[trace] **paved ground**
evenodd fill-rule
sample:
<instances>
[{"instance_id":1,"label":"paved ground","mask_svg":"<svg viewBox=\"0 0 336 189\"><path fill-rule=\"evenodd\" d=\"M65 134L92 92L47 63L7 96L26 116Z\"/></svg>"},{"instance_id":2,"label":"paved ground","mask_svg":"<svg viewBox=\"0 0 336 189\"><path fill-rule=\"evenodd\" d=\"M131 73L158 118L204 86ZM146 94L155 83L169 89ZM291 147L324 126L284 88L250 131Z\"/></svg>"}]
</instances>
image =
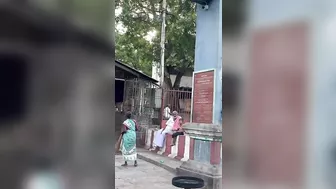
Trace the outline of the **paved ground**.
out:
<instances>
[{"instance_id":1,"label":"paved ground","mask_svg":"<svg viewBox=\"0 0 336 189\"><path fill-rule=\"evenodd\" d=\"M156 189L177 189L171 185L171 179L175 176L172 173L160 167L154 165L150 163L144 161L140 159L138 161L138 167L134 167L132 161L128 167L119 166L124 163L121 155L116 155L115 157L116 165L115 169L116 173L115 178L116 189L149 189L147 188Z\"/></svg>"},{"instance_id":2,"label":"paved ground","mask_svg":"<svg viewBox=\"0 0 336 189\"><path fill-rule=\"evenodd\" d=\"M180 167L182 164L182 162L172 158L169 158L165 156L156 154L156 153L144 149L138 148L140 149L137 149L138 154L138 158L155 165L165 169L173 173L176 173L176 168Z\"/></svg>"}]
</instances>

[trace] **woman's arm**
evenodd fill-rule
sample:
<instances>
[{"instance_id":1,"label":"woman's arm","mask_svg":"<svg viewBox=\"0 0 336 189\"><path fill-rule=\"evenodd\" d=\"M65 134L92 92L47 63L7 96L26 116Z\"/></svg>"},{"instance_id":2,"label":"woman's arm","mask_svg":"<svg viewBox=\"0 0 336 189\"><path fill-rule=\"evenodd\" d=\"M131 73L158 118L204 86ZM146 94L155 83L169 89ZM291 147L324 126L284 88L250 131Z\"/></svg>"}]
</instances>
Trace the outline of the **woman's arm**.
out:
<instances>
[{"instance_id":1,"label":"woman's arm","mask_svg":"<svg viewBox=\"0 0 336 189\"><path fill-rule=\"evenodd\" d=\"M183 126L183 119L182 116L179 120L180 128L179 126L179 131L183 131L182 124Z\"/></svg>"},{"instance_id":2,"label":"woman's arm","mask_svg":"<svg viewBox=\"0 0 336 189\"><path fill-rule=\"evenodd\" d=\"M127 132L128 128L123 124L121 130L121 134L123 134Z\"/></svg>"}]
</instances>

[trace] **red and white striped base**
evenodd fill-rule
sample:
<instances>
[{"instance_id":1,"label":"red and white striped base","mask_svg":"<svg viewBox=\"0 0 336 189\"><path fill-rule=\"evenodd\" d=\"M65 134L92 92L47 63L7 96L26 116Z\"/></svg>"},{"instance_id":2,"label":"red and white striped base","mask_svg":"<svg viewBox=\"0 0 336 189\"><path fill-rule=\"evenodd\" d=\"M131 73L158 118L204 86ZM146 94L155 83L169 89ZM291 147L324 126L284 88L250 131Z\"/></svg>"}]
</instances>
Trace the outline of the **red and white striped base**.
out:
<instances>
[{"instance_id":1,"label":"red and white striped base","mask_svg":"<svg viewBox=\"0 0 336 189\"><path fill-rule=\"evenodd\" d=\"M175 147L170 145L171 143L172 137L171 135L167 135L164 147L160 149L162 150L156 151L152 151L160 155L162 155L182 161L188 161L189 159L193 160L194 158L194 139L190 138L188 135L178 136ZM149 129L147 130L146 141L146 148L150 150L153 146L154 137L158 129ZM220 157L215 157L222 159L222 153L220 152ZM222 147L220 145L220 150L221 152L222 151Z\"/></svg>"}]
</instances>

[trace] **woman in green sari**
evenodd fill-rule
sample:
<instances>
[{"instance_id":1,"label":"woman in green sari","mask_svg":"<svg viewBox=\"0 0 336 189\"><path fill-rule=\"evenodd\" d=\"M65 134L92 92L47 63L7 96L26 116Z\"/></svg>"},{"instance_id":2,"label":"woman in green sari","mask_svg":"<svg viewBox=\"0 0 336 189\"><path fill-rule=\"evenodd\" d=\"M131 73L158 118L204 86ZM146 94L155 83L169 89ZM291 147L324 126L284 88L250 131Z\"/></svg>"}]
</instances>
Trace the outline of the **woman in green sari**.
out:
<instances>
[{"instance_id":1,"label":"woman in green sari","mask_svg":"<svg viewBox=\"0 0 336 189\"><path fill-rule=\"evenodd\" d=\"M129 165L126 163L129 161L134 161L134 166L137 166L137 161L136 142L136 137L137 125L135 120L131 119L131 115L133 115L129 112L127 112L126 115L126 119L123 123L124 130L122 133L121 150L125 163L121 166L125 166Z\"/></svg>"}]
</instances>

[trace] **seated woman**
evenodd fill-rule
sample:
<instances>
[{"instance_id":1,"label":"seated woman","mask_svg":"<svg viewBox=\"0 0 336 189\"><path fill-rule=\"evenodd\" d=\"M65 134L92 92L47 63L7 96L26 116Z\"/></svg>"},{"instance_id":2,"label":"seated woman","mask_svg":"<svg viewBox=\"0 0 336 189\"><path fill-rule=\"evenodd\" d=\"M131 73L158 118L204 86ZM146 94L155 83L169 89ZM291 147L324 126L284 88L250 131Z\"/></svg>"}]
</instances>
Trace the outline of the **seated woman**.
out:
<instances>
[{"instance_id":1,"label":"seated woman","mask_svg":"<svg viewBox=\"0 0 336 189\"><path fill-rule=\"evenodd\" d=\"M178 117L175 121L174 123L173 130L174 133L172 135L172 140L173 138L171 145L171 146L175 146L176 144L177 137L181 135L184 135L184 132L182 126L183 122L183 118L179 116Z\"/></svg>"},{"instance_id":2,"label":"seated woman","mask_svg":"<svg viewBox=\"0 0 336 189\"><path fill-rule=\"evenodd\" d=\"M164 129L160 129L159 132L158 130L155 136L154 135L153 148L149 150L156 150L157 147L162 148L164 145L164 143L166 135L167 134L173 135L174 133L173 129L175 121L176 120L180 118L177 111L173 111L171 116L170 118L166 123L166 127Z\"/></svg>"}]
</instances>

